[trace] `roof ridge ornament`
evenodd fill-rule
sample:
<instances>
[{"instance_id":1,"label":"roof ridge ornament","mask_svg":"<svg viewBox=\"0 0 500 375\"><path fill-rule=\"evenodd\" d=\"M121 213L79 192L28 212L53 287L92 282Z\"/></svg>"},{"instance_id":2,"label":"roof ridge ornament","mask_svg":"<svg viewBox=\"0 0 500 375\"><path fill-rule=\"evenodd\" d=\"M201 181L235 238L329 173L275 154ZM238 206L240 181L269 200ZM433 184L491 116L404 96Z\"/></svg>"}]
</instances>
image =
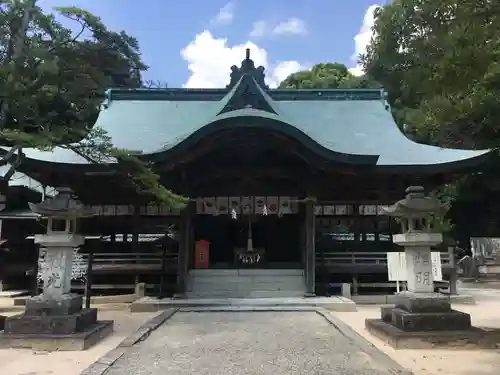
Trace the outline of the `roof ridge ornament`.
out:
<instances>
[{"instance_id":1,"label":"roof ridge ornament","mask_svg":"<svg viewBox=\"0 0 500 375\"><path fill-rule=\"evenodd\" d=\"M250 48L247 48L245 58L241 63L241 67L238 68L235 64L231 68L230 79L230 83L225 87L229 89L233 88L244 75L248 75L252 76L260 87L264 89L270 88L265 84L265 69L262 65L256 68L254 62L250 57Z\"/></svg>"}]
</instances>

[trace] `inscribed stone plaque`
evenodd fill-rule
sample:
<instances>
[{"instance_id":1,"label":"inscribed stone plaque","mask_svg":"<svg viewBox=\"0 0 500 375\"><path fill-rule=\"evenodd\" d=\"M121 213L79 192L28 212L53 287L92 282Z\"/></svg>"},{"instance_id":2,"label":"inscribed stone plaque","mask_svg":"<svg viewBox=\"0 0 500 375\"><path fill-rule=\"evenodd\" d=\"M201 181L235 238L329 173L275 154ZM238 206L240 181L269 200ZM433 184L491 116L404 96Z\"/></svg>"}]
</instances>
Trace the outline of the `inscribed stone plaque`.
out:
<instances>
[{"instance_id":1,"label":"inscribed stone plaque","mask_svg":"<svg viewBox=\"0 0 500 375\"><path fill-rule=\"evenodd\" d=\"M64 294L70 292L71 284L73 249L71 248L53 248L46 251L45 256L45 270L43 280L44 280L43 289L44 294L57 299Z\"/></svg>"},{"instance_id":2,"label":"inscribed stone plaque","mask_svg":"<svg viewBox=\"0 0 500 375\"><path fill-rule=\"evenodd\" d=\"M429 293L433 292L433 270L431 258L431 252L429 248L422 247L424 248L409 249L405 249L406 262L407 266L407 282L409 292L424 293Z\"/></svg>"}]
</instances>

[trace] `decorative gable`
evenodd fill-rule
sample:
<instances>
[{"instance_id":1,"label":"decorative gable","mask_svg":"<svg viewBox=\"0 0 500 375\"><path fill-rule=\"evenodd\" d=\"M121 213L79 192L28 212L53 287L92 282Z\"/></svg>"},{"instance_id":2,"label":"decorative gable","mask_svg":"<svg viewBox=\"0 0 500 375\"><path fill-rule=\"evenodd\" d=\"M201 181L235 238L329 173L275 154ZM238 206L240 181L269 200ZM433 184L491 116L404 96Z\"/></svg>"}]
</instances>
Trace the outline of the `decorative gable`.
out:
<instances>
[{"instance_id":1,"label":"decorative gable","mask_svg":"<svg viewBox=\"0 0 500 375\"><path fill-rule=\"evenodd\" d=\"M276 114L276 112L265 96L252 75L245 75L241 79L236 87L230 95L232 95L224 107L219 113L220 114L248 108L260 110Z\"/></svg>"}]
</instances>

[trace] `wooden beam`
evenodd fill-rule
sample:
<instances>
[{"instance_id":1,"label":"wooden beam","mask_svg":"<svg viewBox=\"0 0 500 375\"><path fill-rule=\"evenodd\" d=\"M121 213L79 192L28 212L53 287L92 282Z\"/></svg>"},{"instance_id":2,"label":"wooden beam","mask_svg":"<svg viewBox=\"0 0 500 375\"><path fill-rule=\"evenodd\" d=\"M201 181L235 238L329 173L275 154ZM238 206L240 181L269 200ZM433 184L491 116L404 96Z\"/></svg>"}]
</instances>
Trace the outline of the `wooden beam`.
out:
<instances>
[{"instance_id":1,"label":"wooden beam","mask_svg":"<svg viewBox=\"0 0 500 375\"><path fill-rule=\"evenodd\" d=\"M305 212L306 234L306 289L307 295L311 296L315 295L315 257L316 259L315 250L315 225L314 202L313 200L307 200L305 203Z\"/></svg>"},{"instance_id":2,"label":"wooden beam","mask_svg":"<svg viewBox=\"0 0 500 375\"><path fill-rule=\"evenodd\" d=\"M193 217L195 206L191 201L181 213L180 232L178 255L177 289L177 295L182 296L187 292L187 284L189 261L191 251L194 247L193 239Z\"/></svg>"},{"instance_id":3,"label":"wooden beam","mask_svg":"<svg viewBox=\"0 0 500 375\"><path fill-rule=\"evenodd\" d=\"M207 167L208 173L201 173L195 174L192 170L188 172L191 176L189 179L191 187L195 189L201 184L206 185L212 181L228 180L231 181L241 180L274 179L279 179L294 180L303 183L311 179L312 177L309 171L289 168L269 167L226 168L219 169L215 166Z\"/></svg>"}]
</instances>

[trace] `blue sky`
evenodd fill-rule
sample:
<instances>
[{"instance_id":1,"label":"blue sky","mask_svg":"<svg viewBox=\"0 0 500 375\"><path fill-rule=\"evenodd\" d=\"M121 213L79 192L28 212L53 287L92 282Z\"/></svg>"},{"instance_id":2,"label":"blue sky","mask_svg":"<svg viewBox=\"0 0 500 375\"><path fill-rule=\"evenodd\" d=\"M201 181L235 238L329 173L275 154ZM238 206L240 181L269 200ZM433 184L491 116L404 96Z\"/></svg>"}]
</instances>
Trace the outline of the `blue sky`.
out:
<instances>
[{"instance_id":1,"label":"blue sky","mask_svg":"<svg viewBox=\"0 0 500 375\"><path fill-rule=\"evenodd\" d=\"M229 66L240 63L244 56L244 49L250 47L255 63L266 67L268 83L273 86L291 73L320 62L341 62L353 68L357 65L354 56L362 51L370 37L374 0L233 0L184 0L180 1L154 0L133 1L127 0L39 0L39 5L48 10L53 6L74 5L85 9L100 17L109 28L115 30L124 30L139 40L144 61L151 67L144 78L167 82L170 87L223 87L229 79Z\"/></svg>"}]
</instances>

